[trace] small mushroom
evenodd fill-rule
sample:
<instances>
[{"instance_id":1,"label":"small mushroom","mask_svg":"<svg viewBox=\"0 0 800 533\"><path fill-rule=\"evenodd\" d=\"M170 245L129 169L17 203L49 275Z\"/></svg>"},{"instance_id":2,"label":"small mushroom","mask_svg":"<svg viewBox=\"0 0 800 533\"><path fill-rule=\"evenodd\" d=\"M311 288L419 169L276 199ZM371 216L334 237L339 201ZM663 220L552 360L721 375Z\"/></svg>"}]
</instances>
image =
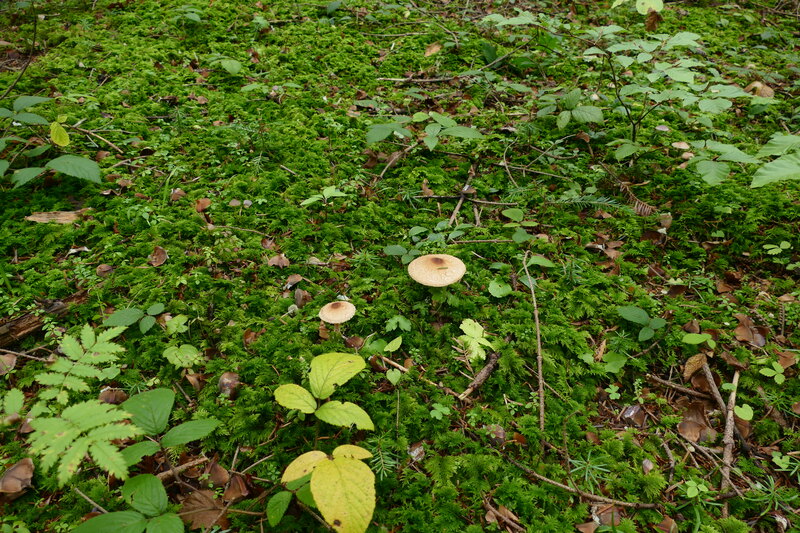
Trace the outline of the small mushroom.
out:
<instances>
[{"instance_id":1,"label":"small mushroom","mask_svg":"<svg viewBox=\"0 0 800 533\"><path fill-rule=\"evenodd\" d=\"M431 254L421 256L413 260L408 266L408 273L411 278L423 285L433 287L442 287L450 285L459 281L466 272L466 267L461 260L453 256L446 254Z\"/></svg>"},{"instance_id":2,"label":"small mushroom","mask_svg":"<svg viewBox=\"0 0 800 533\"><path fill-rule=\"evenodd\" d=\"M346 301L334 301L323 306L319 311L318 316L323 322L334 325L334 332L339 333L340 324L341 324L349 320L355 315L356 309L354 305Z\"/></svg>"}]
</instances>

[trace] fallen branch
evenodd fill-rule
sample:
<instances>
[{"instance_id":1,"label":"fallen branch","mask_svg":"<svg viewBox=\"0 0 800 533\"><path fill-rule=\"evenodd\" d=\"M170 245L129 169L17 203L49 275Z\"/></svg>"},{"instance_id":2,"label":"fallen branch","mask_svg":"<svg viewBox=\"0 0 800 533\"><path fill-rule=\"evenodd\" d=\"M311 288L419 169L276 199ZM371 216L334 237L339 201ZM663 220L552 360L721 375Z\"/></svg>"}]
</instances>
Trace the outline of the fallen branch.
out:
<instances>
[{"instance_id":1,"label":"fallen branch","mask_svg":"<svg viewBox=\"0 0 800 533\"><path fill-rule=\"evenodd\" d=\"M88 297L88 291L80 291L61 300L48 301L40 304L40 309L34 312L26 314L18 318L9 320L4 322L0 322L0 347L4 347L15 343L27 336L36 332L42 328L44 323L44 318L48 315L57 316L62 315L67 312L68 308L71 304L80 304L85 302Z\"/></svg>"},{"instance_id":2,"label":"fallen branch","mask_svg":"<svg viewBox=\"0 0 800 533\"><path fill-rule=\"evenodd\" d=\"M499 358L499 354L495 352L489 354L487 363L476 375L473 380L462 393L458 395L458 399L463 401L473 392L481 386L489 377L496 367Z\"/></svg>"},{"instance_id":3,"label":"fallen branch","mask_svg":"<svg viewBox=\"0 0 800 533\"><path fill-rule=\"evenodd\" d=\"M177 476L181 473L189 469L209 461L208 457L201 457L199 458L180 465L172 467L168 470L160 473L156 476L158 479L163 481L175 477L177 480Z\"/></svg>"},{"instance_id":4,"label":"fallen branch","mask_svg":"<svg viewBox=\"0 0 800 533\"><path fill-rule=\"evenodd\" d=\"M691 389L676 384L659 377L652 374L646 374L645 378L650 381L660 384L682 393L704 399L710 400L711 396L707 394Z\"/></svg>"},{"instance_id":5,"label":"fallen branch","mask_svg":"<svg viewBox=\"0 0 800 533\"><path fill-rule=\"evenodd\" d=\"M721 492L729 488L736 488L731 481L730 474L733 461L733 450L735 443L733 434L735 429L734 410L740 373L736 369L732 381L732 387L727 406L726 417L726 424L723 439L724 446L723 461L723 465L721 471L722 475ZM729 508L727 500L723 506L722 513L723 518L727 518L729 514Z\"/></svg>"}]
</instances>

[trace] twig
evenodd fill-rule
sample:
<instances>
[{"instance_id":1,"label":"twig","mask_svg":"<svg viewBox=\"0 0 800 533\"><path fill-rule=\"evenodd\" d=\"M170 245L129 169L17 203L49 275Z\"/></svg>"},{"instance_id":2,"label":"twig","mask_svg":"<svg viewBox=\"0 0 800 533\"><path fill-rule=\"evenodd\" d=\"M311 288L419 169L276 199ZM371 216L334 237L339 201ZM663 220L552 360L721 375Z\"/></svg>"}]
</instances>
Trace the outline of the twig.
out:
<instances>
[{"instance_id":1,"label":"twig","mask_svg":"<svg viewBox=\"0 0 800 533\"><path fill-rule=\"evenodd\" d=\"M740 373L736 370L732 379L732 387L727 406L726 417L726 424L723 439L724 447L722 473L722 481L720 491L724 492L728 487L736 489L730 478L730 473L733 460L733 450L735 442L733 435L735 426L734 411L736 400L737 389ZM727 500L723 506L722 513L723 518L727 518L729 514L729 508Z\"/></svg>"},{"instance_id":2,"label":"twig","mask_svg":"<svg viewBox=\"0 0 800 533\"><path fill-rule=\"evenodd\" d=\"M476 163L472 163L468 172L468 176L464 184L459 192L460 196L458 201L448 222L448 226L452 226L455 221L462 206L466 198L467 191L469 190L469 186L471 181L476 173Z\"/></svg>"},{"instance_id":3,"label":"twig","mask_svg":"<svg viewBox=\"0 0 800 533\"><path fill-rule=\"evenodd\" d=\"M102 512L102 513L107 514L108 512L107 510L90 498L79 489L73 485L73 491L74 491L89 503Z\"/></svg>"},{"instance_id":4,"label":"twig","mask_svg":"<svg viewBox=\"0 0 800 533\"><path fill-rule=\"evenodd\" d=\"M487 363L476 375L472 381L463 392L458 397L459 400L464 400L473 392L481 386L488 378L494 370L499 359L499 355L496 351L489 354Z\"/></svg>"},{"instance_id":5,"label":"twig","mask_svg":"<svg viewBox=\"0 0 800 533\"><path fill-rule=\"evenodd\" d=\"M676 465L674 457L670 448L665 438L661 443L662 447L665 451L667 455L669 462L670 469L669 472L669 483L673 483L672 482L674 476L675 466Z\"/></svg>"},{"instance_id":6,"label":"twig","mask_svg":"<svg viewBox=\"0 0 800 533\"><path fill-rule=\"evenodd\" d=\"M628 502L602 496L598 495L575 488L569 486L550 479L540 474L505 454L497 448L494 448L499 454L512 464L520 469L528 475L535 479L559 488L566 491L580 496L588 500L598 502L613 504L621 507L625 507L637 509L658 509L661 504L651 503Z\"/></svg>"},{"instance_id":7,"label":"twig","mask_svg":"<svg viewBox=\"0 0 800 533\"><path fill-rule=\"evenodd\" d=\"M209 461L208 457L201 457L180 465L176 467L170 466L170 470L165 471L157 474L158 479L163 481L170 478L175 477L179 481L180 481L177 476L184 471Z\"/></svg>"},{"instance_id":8,"label":"twig","mask_svg":"<svg viewBox=\"0 0 800 533\"><path fill-rule=\"evenodd\" d=\"M26 71L33 59L38 27L38 16L34 11L33 24L33 31L28 58L15 79L0 96L0 102L12 91Z\"/></svg>"},{"instance_id":9,"label":"twig","mask_svg":"<svg viewBox=\"0 0 800 533\"><path fill-rule=\"evenodd\" d=\"M660 384L682 393L704 399L711 399L710 395L691 389L682 386L663 379L653 374L645 374L645 378L650 381Z\"/></svg>"},{"instance_id":10,"label":"twig","mask_svg":"<svg viewBox=\"0 0 800 533\"><path fill-rule=\"evenodd\" d=\"M240 472L242 474L244 474L249 470L253 468L259 464L273 457L274 455L275 454L270 454L260 459Z\"/></svg>"},{"instance_id":11,"label":"twig","mask_svg":"<svg viewBox=\"0 0 800 533\"><path fill-rule=\"evenodd\" d=\"M16 356L20 356L26 358L42 362L52 362L48 359L38 357L30 355L25 352L18 352L0 348L0 353L3 353Z\"/></svg>"},{"instance_id":12,"label":"twig","mask_svg":"<svg viewBox=\"0 0 800 533\"><path fill-rule=\"evenodd\" d=\"M529 251L526 251L523 260L523 267L527 277L534 309L534 320L536 332L536 339L538 383L539 415L539 422L540 430L544 432L545 422L545 405L542 348L540 324L537 301L534 286L534 282L529 273L527 262L529 255Z\"/></svg>"},{"instance_id":13,"label":"twig","mask_svg":"<svg viewBox=\"0 0 800 533\"><path fill-rule=\"evenodd\" d=\"M477 239L475 240L456 240L452 242L455 244L462 244L483 243L508 243L515 242L511 239Z\"/></svg>"},{"instance_id":14,"label":"twig","mask_svg":"<svg viewBox=\"0 0 800 533\"><path fill-rule=\"evenodd\" d=\"M448 394L453 396L459 398L460 395L448 387L434 382L419 374L418 378L422 381L429 385L433 386ZM391 366L399 370L404 373L408 373L410 370L392 360L387 357L381 355L380 357L382 361Z\"/></svg>"},{"instance_id":15,"label":"twig","mask_svg":"<svg viewBox=\"0 0 800 533\"><path fill-rule=\"evenodd\" d=\"M110 141L90 130L88 130L75 126L70 126L70 128L85 134L89 135L98 139L104 142L119 153L121 154L124 153L123 150Z\"/></svg>"},{"instance_id":16,"label":"twig","mask_svg":"<svg viewBox=\"0 0 800 533\"><path fill-rule=\"evenodd\" d=\"M524 532L525 528L521 527L518 523L506 517L493 506L491 504L488 499L489 498L484 498L483 501L484 508L495 517L507 525L507 527L515 531L520 531Z\"/></svg>"}]
</instances>

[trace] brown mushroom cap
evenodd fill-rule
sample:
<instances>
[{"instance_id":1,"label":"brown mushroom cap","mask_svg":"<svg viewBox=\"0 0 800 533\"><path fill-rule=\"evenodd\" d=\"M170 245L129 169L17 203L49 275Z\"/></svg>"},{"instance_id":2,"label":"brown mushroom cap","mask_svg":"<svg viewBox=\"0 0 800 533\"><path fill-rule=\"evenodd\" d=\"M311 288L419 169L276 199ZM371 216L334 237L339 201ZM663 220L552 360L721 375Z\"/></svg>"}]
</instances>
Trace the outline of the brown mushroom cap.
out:
<instances>
[{"instance_id":1,"label":"brown mushroom cap","mask_svg":"<svg viewBox=\"0 0 800 533\"><path fill-rule=\"evenodd\" d=\"M318 316L324 322L331 324L338 324L343 323L349 320L355 315L356 309L354 305L346 301L336 301L327 304L320 309Z\"/></svg>"},{"instance_id":2,"label":"brown mushroom cap","mask_svg":"<svg viewBox=\"0 0 800 533\"><path fill-rule=\"evenodd\" d=\"M433 254L421 256L413 260L408 266L408 270L409 276L420 284L433 287L443 287L458 282L466 272L466 267L461 260L453 256L446 254Z\"/></svg>"}]
</instances>

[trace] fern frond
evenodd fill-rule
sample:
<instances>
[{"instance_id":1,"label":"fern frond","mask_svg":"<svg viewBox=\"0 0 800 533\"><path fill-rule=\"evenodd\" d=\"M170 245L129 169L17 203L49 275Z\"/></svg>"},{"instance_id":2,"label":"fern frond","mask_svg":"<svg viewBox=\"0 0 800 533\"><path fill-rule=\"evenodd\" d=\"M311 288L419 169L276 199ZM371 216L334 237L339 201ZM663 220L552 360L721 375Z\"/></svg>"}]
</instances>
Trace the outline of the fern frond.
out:
<instances>
[{"instance_id":1,"label":"fern frond","mask_svg":"<svg viewBox=\"0 0 800 533\"><path fill-rule=\"evenodd\" d=\"M116 337L126 330L128 328L125 326L121 326L119 327L113 327L103 331L97 335L97 343L103 343L107 342Z\"/></svg>"},{"instance_id":2,"label":"fern frond","mask_svg":"<svg viewBox=\"0 0 800 533\"><path fill-rule=\"evenodd\" d=\"M603 196L584 195L576 197L561 199L550 200L550 203L565 205L574 205L582 209L590 207L610 209L614 209L631 213L634 211L629 207L620 203L614 199Z\"/></svg>"},{"instance_id":3,"label":"fern frond","mask_svg":"<svg viewBox=\"0 0 800 533\"><path fill-rule=\"evenodd\" d=\"M132 424L120 423L130 415L117 406L101 403L95 399L65 408L60 417L36 418L30 424L34 430L30 437L30 450L41 457L43 470L48 470L58 464L58 483L63 486L75 473L88 452L98 466L122 479L127 478L127 469L124 459L119 451L111 442L118 439L125 439L140 434L141 430Z\"/></svg>"},{"instance_id":4,"label":"fern frond","mask_svg":"<svg viewBox=\"0 0 800 533\"><path fill-rule=\"evenodd\" d=\"M79 343L75 338L70 335L64 335L61 342L60 346L61 350L65 355L71 359L76 360L80 358L84 355L84 351Z\"/></svg>"},{"instance_id":5,"label":"fern frond","mask_svg":"<svg viewBox=\"0 0 800 533\"><path fill-rule=\"evenodd\" d=\"M95 344L96 340L96 336L94 330L87 324L81 329L81 343L85 349L86 348Z\"/></svg>"}]
</instances>

